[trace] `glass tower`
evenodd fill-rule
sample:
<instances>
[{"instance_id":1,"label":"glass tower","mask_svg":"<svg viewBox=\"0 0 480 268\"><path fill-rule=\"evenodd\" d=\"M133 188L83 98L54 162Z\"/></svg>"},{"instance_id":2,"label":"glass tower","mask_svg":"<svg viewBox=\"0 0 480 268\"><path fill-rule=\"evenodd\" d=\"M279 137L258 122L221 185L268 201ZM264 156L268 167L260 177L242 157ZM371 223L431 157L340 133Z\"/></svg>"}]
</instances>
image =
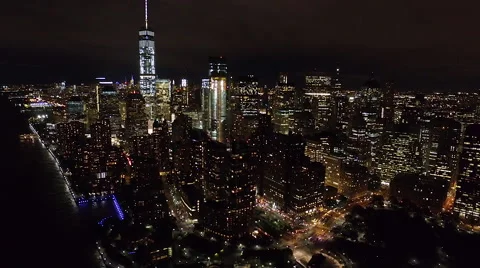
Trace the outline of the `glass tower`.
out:
<instances>
[{"instance_id":1,"label":"glass tower","mask_svg":"<svg viewBox=\"0 0 480 268\"><path fill-rule=\"evenodd\" d=\"M148 27L148 0L145 0L145 25L139 32L139 50L140 72L140 90L142 95L147 97L155 95L155 82L156 78L155 63L155 50L154 33L152 29Z\"/></svg>"},{"instance_id":2,"label":"glass tower","mask_svg":"<svg viewBox=\"0 0 480 268\"><path fill-rule=\"evenodd\" d=\"M210 79L209 83L208 112L208 130L212 138L213 139L220 142L225 142L225 127L227 112L227 67L225 58L221 57L209 57L209 75Z\"/></svg>"}]
</instances>

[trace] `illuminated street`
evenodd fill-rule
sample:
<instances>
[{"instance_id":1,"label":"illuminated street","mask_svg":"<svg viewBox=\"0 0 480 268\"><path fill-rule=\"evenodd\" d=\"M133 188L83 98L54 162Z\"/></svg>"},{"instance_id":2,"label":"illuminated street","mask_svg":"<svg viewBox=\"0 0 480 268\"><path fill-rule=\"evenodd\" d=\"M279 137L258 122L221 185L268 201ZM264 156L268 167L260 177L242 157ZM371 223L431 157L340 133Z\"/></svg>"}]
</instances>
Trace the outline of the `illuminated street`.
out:
<instances>
[{"instance_id":1,"label":"illuminated street","mask_svg":"<svg viewBox=\"0 0 480 268\"><path fill-rule=\"evenodd\" d=\"M318 253L322 253L334 267L351 267L351 262L348 258L337 253L325 253L318 244L330 240L332 236L331 232L332 228L343 223L345 215L356 205L364 206L368 204L373 194L369 193L353 199L343 208L337 208L329 210L323 213L318 220L315 220L307 224L307 226L302 229L296 230L296 232L284 235L277 245L277 247L287 247L291 248L297 261L305 266L314 254Z\"/></svg>"}]
</instances>

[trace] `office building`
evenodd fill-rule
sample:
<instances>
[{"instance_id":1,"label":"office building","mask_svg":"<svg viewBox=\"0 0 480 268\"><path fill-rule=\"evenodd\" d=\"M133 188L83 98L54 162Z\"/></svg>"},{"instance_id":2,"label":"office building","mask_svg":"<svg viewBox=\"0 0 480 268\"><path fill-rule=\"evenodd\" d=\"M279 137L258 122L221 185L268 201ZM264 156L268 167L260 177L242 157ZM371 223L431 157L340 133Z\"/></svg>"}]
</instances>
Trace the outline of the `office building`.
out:
<instances>
[{"instance_id":1,"label":"office building","mask_svg":"<svg viewBox=\"0 0 480 268\"><path fill-rule=\"evenodd\" d=\"M288 198L290 199L288 203L289 205L289 211L297 215L313 213L322 204L325 178L325 166L321 163L315 162L311 162L308 158L304 158L300 164L294 167L294 170L292 174Z\"/></svg>"},{"instance_id":2,"label":"office building","mask_svg":"<svg viewBox=\"0 0 480 268\"><path fill-rule=\"evenodd\" d=\"M120 112L119 95L117 89L112 85L108 84L106 85L101 85L99 89L99 119L104 120L108 120L110 128L111 128L110 132L114 138L120 138L122 133L121 134L121 129L122 120Z\"/></svg>"},{"instance_id":3,"label":"office building","mask_svg":"<svg viewBox=\"0 0 480 268\"><path fill-rule=\"evenodd\" d=\"M182 78L179 83L174 83L173 87L172 88L172 98L171 102L172 110L173 113L178 114L185 112L188 110L191 99L190 92L191 94L191 87L188 83L188 79Z\"/></svg>"},{"instance_id":4,"label":"office building","mask_svg":"<svg viewBox=\"0 0 480 268\"><path fill-rule=\"evenodd\" d=\"M126 100L126 116L125 131L126 139L128 140L132 139L133 136L137 135L141 136L147 134L148 128L148 121L147 116L145 112L145 101L142 95L138 91L133 91L127 95Z\"/></svg>"},{"instance_id":5,"label":"office building","mask_svg":"<svg viewBox=\"0 0 480 268\"><path fill-rule=\"evenodd\" d=\"M457 172L460 140L461 136L461 124L453 119L439 118L434 118L425 128L426 139L422 146L424 146L425 155L423 155L424 169L426 174L436 179L451 181L457 178Z\"/></svg>"},{"instance_id":6,"label":"office building","mask_svg":"<svg viewBox=\"0 0 480 268\"><path fill-rule=\"evenodd\" d=\"M153 118L163 121L163 120L172 121L172 112L171 108L172 94L172 81L169 79L156 79L156 85L155 106L153 106L151 113L153 114Z\"/></svg>"},{"instance_id":7,"label":"office building","mask_svg":"<svg viewBox=\"0 0 480 268\"><path fill-rule=\"evenodd\" d=\"M350 164L357 163L363 166L367 166L370 159L370 143L368 142L367 135L366 123L364 118L359 112L353 115L351 122L350 132L348 135L345 152L346 154L346 162Z\"/></svg>"},{"instance_id":8,"label":"office building","mask_svg":"<svg viewBox=\"0 0 480 268\"><path fill-rule=\"evenodd\" d=\"M293 83L289 82L287 74L280 74L279 80L276 86L271 93L271 99L270 104L272 111L272 122L274 126L275 131L282 134L288 134L289 131L293 124L293 117L296 112L300 112L301 110L297 104L297 97L295 87Z\"/></svg>"},{"instance_id":9,"label":"office building","mask_svg":"<svg viewBox=\"0 0 480 268\"><path fill-rule=\"evenodd\" d=\"M421 162L419 134L419 128L402 124L400 125L396 125L392 131L386 134L384 143L379 152L380 154L376 172L382 180L383 185L388 186L390 181L398 174L405 173L417 173L421 171Z\"/></svg>"},{"instance_id":10,"label":"office building","mask_svg":"<svg viewBox=\"0 0 480 268\"><path fill-rule=\"evenodd\" d=\"M364 193L368 190L368 183L369 177L367 168L357 163L347 164L343 166L343 179L338 188L338 192L348 197L354 197L360 195Z\"/></svg>"},{"instance_id":11,"label":"office building","mask_svg":"<svg viewBox=\"0 0 480 268\"><path fill-rule=\"evenodd\" d=\"M227 108L227 68L226 59L223 57L209 57L209 88L208 97L207 118L207 124L206 128L212 138L220 142L225 142L226 138Z\"/></svg>"},{"instance_id":12,"label":"office building","mask_svg":"<svg viewBox=\"0 0 480 268\"><path fill-rule=\"evenodd\" d=\"M161 122L157 120L153 122L153 132L151 135L153 149L153 153L157 163L159 170L160 174L163 176L170 174L172 167L172 161L171 157L172 149L172 136L169 130L169 126L167 121L165 120Z\"/></svg>"},{"instance_id":13,"label":"office building","mask_svg":"<svg viewBox=\"0 0 480 268\"><path fill-rule=\"evenodd\" d=\"M246 140L254 131L257 127L259 122L260 106L260 91L261 89L258 84L258 79L252 75L247 75L249 76L240 77L236 83L232 90L231 102L232 124L231 134L234 139Z\"/></svg>"},{"instance_id":14,"label":"office building","mask_svg":"<svg viewBox=\"0 0 480 268\"><path fill-rule=\"evenodd\" d=\"M463 220L469 223L477 225L480 224L480 124L474 124L467 127L465 131L463 143L463 150L461 154L459 166L459 175L457 183L456 196L454 207L454 212Z\"/></svg>"},{"instance_id":15,"label":"office building","mask_svg":"<svg viewBox=\"0 0 480 268\"><path fill-rule=\"evenodd\" d=\"M266 153L264 167L263 190L264 198L272 204L275 209L283 210L287 210L289 206L290 189L292 178L292 174L295 168L301 164L305 156L305 142L301 136L297 135L286 135L275 133L268 142L269 143Z\"/></svg>"},{"instance_id":16,"label":"office building","mask_svg":"<svg viewBox=\"0 0 480 268\"><path fill-rule=\"evenodd\" d=\"M390 183L390 196L396 198L400 201L405 199L408 200L420 208L429 210L434 213L442 212L443 205L447 196L447 192L449 188L449 184L448 181L442 180L437 180L433 178L415 173L403 173L395 176Z\"/></svg>"},{"instance_id":17,"label":"office building","mask_svg":"<svg viewBox=\"0 0 480 268\"><path fill-rule=\"evenodd\" d=\"M84 102L80 96L73 96L67 100L67 118L70 120L77 120L82 119L85 115L85 106Z\"/></svg>"}]
</instances>

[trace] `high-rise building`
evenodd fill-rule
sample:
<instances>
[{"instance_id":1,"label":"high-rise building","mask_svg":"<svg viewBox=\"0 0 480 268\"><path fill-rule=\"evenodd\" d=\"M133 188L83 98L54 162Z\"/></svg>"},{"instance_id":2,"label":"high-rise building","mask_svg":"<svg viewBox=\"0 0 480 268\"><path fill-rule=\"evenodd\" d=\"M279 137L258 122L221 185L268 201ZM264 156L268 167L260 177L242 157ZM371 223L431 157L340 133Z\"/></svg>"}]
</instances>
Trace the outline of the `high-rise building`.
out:
<instances>
[{"instance_id":1,"label":"high-rise building","mask_svg":"<svg viewBox=\"0 0 480 268\"><path fill-rule=\"evenodd\" d=\"M172 93L172 81L169 79L156 79L156 87L155 104L152 108L152 113L154 118L160 120L164 119L170 122L172 121L171 109Z\"/></svg>"},{"instance_id":2,"label":"high-rise building","mask_svg":"<svg viewBox=\"0 0 480 268\"><path fill-rule=\"evenodd\" d=\"M209 116L209 105L210 79L202 79L201 86L201 103L202 119L201 128L207 130L206 127L207 129L208 124L207 124Z\"/></svg>"},{"instance_id":3,"label":"high-rise building","mask_svg":"<svg viewBox=\"0 0 480 268\"><path fill-rule=\"evenodd\" d=\"M305 89L307 93L313 93L323 91L327 91L331 90L332 86L332 77L325 74L319 73L310 73L305 76Z\"/></svg>"},{"instance_id":4,"label":"high-rise building","mask_svg":"<svg viewBox=\"0 0 480 268\"><path fill-rule=\"evenodd\" d=\"M188 84L188 80L186 79L182 79L181 78L180 83L176 83L173 85L172 92L172 98L171 102L172 110L175 114L178 114L184 112L189 108L190 96L190 88Z\"/></svg>"},{"instance_id":5,"label":"high-rise building","mask_svg":"<svg viewBox=\"0 0 480 268\"><path fill-rule=\"evenodd\" d=\"M279 78L278 83L272 92L271 101L271 106L273 115L272 120L276 132L284 134L288 134L289 130L293 123L293 117L295 113L301 111L298 106L296 92L294 84L288 82L288 78L287 74L282 73Z\"/></svg>"},{"instance_id":6,"label":"high-rise building","mask_svg":"<svg viewBox=\"0 0 480 268\"><path fill-rule=\"evenodd\" d=\"M227 68L226 59L223 57L209 57L209 76L210 80L209 83L208 108L208 112L207 129L212 139L216 140L220 142L225 142L226 138L225 132L227 120Z\"/></svg>"},{"instance_id":7,"label":"high-rise building","mask_svg":"<svg viewBox=\"0 0 480 268\"><path fill-rule=\"evenodd\" d=\"M209 141L206 147L205 192L205 199L203 205L201 205L201 224L206 232L212 235L221 237L230 240L242 237L249 233L253 216L253 210L255 206L255 184L252 172L252 168L249 164L249 149L243 144L232 143L232 148L227 150L227 145L214 141Z\"/></svg>"},{"instance_id":8,"label":"high-rise building","mask_svg":"<svg viewBox=\"0 0 480 268\"><path fill-rule=\"evenodd\" d=\"M228 165L226 189L228 193L227 203L228 209L227 226L230 226L230 229L233 236L241 237L249 234L252 225L255 205L255 181L250 162L251 150L245 143L233 142Z\"/></svg>"},{"instance_id":9,"label":"high-rise building","mask_svg":"<svg viewBox=\"0 0 480 268\"><path fill-rule=\"evenodd\" d=\"M91 145L96 148L107 151L109 150L112 144L111 141L111 132L110 123L109 119L103 119L91 125L90 130L91 128Z\"/></svg>"},{"instance_id":10,"label":"high-rise building","mask_svg":"<svg viewBox=\"0 0 480 268\"><path fill-rule=\"evenodd\" d=\"M194 178L197 189L202 189L202 193L206 186L205 180L206 168L206 155L207 149L206 151L207 142L210 140L206 131L199 129L193 129L190 136L191 138L191 146L192 153L191 164L192 178Z\"/></svg>"},{"instance_id":11,"label":"high-rise building","mask_svg":"<svg viewBox=\"0 0 480 268\"><path fill-rule=\"evenodd\" d=\"M155 82L156 78L155 63L155 49L154 34L153 30L149 27L148 22L148 0L145 0L145 24L139 32L139 44L140 80L140 88L142 95L147 96L151 96L155 95Z\"/></svg>"},{"instance_id":12,"label":"high-rise building","mask_svg":"<svg viewBox=\"0 0 480 268\"><path fill-rule=\"evenodd\" d=\"M233 124L231 133L234 138L245 139L250 136L257 127L259 122L260 106L260 91L261 89L258 84L258 80L254 75L249 75L244 77L240 77L232 90L231 103L231 110L233 118Z\"/></svg>"},{"instance_id":13,"label":"high-rise building","mask_svg":"<svg viewBox=\"0 0 480 268\"><path fill-rule=\"evenodd\" d=\"M423 161L426 174L436 179L440 179L449 181L456 180L458 174L457 173L459 149L461 134L461 124L453 119L439 118L434 118L426 127L426 142L422 144L424 150Z\"/></svg>"},{"instance_id":14,"label":"high-rise building","mask_svg":"<svg viewBox=\"0 0 480 268\"><path fill-rule=\"evenodd\" d=\"M82 164L86 175L85 179L88 183L88 193L96 195L106 195L114 192L120 184L120 175L121 171L120 166L120 159L121 155L119 149L112 146L110 121L107 119L98 120L98 121L90 126L91 137L88 146L84 151L83 160Z\"/></svg>"},{"instance_id":15,"label":"high-rise building","mask_svg":"<svg viewBox=\"0 0 480 268\"><path fill-rule=\"evenodd\" d=\"M165 196L162 182L160 178L159 168L155 158L155 146L151 135L137 135L132 137L130 154L132 158L131 184L133 189L133 202L132 207L133 221L142 224L156 224L161 219L168 217L169 211Z\"/></svg>"},{"instance_id":16,"label":"high-rise building","mask_svg":"<svg viewBox=\"0 0 480 268\"><path fill-rule=\"evenodd\" d=\"M352 116L350 131L348 137L345 151L346 155L346 162L350 164L357 163L366 167L370 157L369 153L370 145L368 141L367 136L366 123L364 118L359 112Z\"/></svg>"},{"instance_id":17,"label":"high-rise building","mask_svg":"<svg viewBox=\"0 0 480 268\"><path fill-rule=\"evenodd\" d=\"M460 218L468 222L476 225L480 224L480 124L473 124L466 127L463 143L463 148L460 159L459 168L459 175L457 184L456 195L454 206L454 212L458 214Z\"/></svg>"},{"instance_id":18,"label":"high-rise building","mask_svg":"<svg viewBox=\"0 0 480 268\"><path fill-rule=\"evenodd\" d=\"M377 167L377 174L381 177L383 185L388 185L391 180L398 174L405 173L419 173L421 165L420 151L419 132L418 128L402 124L403 125L396 125L393 130L386 135L384 143L379 151L380 155Z\"/></svg>"},{"instance_id":19,"label":"high-rise building","mask_svg":"<svg viewBox=\"0 0 480 268\"><path fill-rule=\"evenodd\" d=\"M143 96L139 92L133 91L127 95L126 102L126 115L125 132L127 140L130 140L133 136L137 135L141 136L147 134L148 129L148 125L147 116L145 112L145 102Z\"/></svg>"},{"instance_id":20,"label":"high-rise building","mask_svg":"<svg viewBox=\"0 0 480 268\"><path fill-rule=\"evenodd\" d=\"M379 83L373 76L364 84L360 93L361 95L359 99L360 110L366 123L366 135L369 145L367 161L365 165L369 170L370 172L374 172L379 159L379 151L381 147L381 139L384 129L384 122L382 119L383 93L382 89Z\"/></svg>"},{"instance_id":21,"label":"high-rise building","mask_svg":"<svg viewBox=\"0 0 480 268\"><path fill-rule=\"evenodd\" d=\"M336 130L345 134L348 130L350 118L352 115L352 106L347 95L343 94L337 94L334 98L333 102L332 113L332 119L331 126Z\"/></svg>"},{"instance_id":22,"label":"high-rise building","mask_svg":"<svg viewBox=\"0 0 480 268\"><path fill-rule=\"evenodd\" d=\"M192 157L192 144L190 136L190 133L192 129L192 123L191 118L183 114L176 117L174 122L172 124L172 142L173 170L174 180L176 185L180 185L193 184L195 180L192 175L191 165Z\"/></svg>"},{"instance_id":23,"label":"high-rise building","mask_svg":"<svg viewBox=\"0 0 480 268\"><path fill-rule=\"evenodd\" d=\"M249 144L252 146L251 165L252 163L253 173L255 174L257 194L260 196L264 196L264 179L267 155L270 153L269 149L270 145L269 142L273 134L273 128L271 120L271 116L267 114L260 114L259 119L259 124L257 128L249 140Z\"/></svg>"},{"instance_id":24,"label":"high-rise building","mask_svg":"<svg viewBox=\"0 0 480 268\"><path fill-rule=\"evenodd\" d=\"M99 115L99 119L104 120L108 120L110 128L111 128L110 132L113 137L120 137L121 133L121 126L122 120L120 112L119 95L117 89L112 85L104 85L100 87L99 98L99 104L100 108Z\"/></svg>"},{"instance_id":25,"label":"high-rise building","mask_svg":"<svg viewBox=\"0 0 480 268\"><path fill-rule=\"evenodd\" d=\"M390 196L395 197L399 200L407 199L422 209L427 209L435 213L441 212L446 198L449 185L448 181L438 180L415 173L403 173L395 176L390 183Z\"/></svg>"},{"instance_id":26,"label":"high-rise building","mask_svg":"<svg viewBox=\"0 0 480 268\"><path fill-rule=\"evenodd\" d=\"M315 162L311 162L308 158L304 158L301 163L293 168L295 169L292 175L288 198L289 198L289 206L288 210L296 214L312 213L320 206L323 200L323 193L325 178L325 166L321 163Z\"/></svg>"},{"instance_id":27,"label":"high-rise building","mask_svg":"<svg viewBox=\"0 0 480 268\"><path fill-rule=\"evenodd\" d=\"M86 132L85 124L79 121L71 121L67 123L60 123L56 125L58 149L62 158L68 161L76 161L80 155L82 146L85 140L85 130Z\"/></svg>"},{"instance_id":28,"label":"high-rise building","mask_svg":"<svg viewBox=\"0 0 480 268\"><path fill-rule=\"evenodd\" d=\"M322 132L312 136L306 137L306 141L305 154L312 162L317 162L324 163L324 157L331 153L332 146L332 142L331 133L327 132Z\"/></svg>"},{"instance_id":29,"label":"high-rise building","mask_svg":"<svg viewBox=\"0 0 480 268\"><path fill-rule=\"evenodd\" d=\"M305 143L302 137L298 135L286 135L275 133L268 142L267 152L265 157L263 187L263 192L265 199L272 203L275 208L284 210L288 209L292 174L294 172L294 168L301 164L305 157Z\"/></svg>"},{"instance_id":30,"label":"high-rise building","mask_svg":"<svg viewBox=\"0 0 480 268\"><path fill-rule=\"evenodd\" d=\"M380 116L382 121L383 126L385 131L391 131L394 125L394 112L395 114L394 105L394 93L393 84L390 82L385 84L385 88L383 92L383 97Z\"/></svg>"},{"instance_id":31,"label":"high-rise building","mask_svg":"<svg viewBox=\"0 0 480 268\"><path fill-rule=\"evenodd\" d=\"M67 116L69 120L77 120L82 118L85 114L85 105L83 100L78 96L72 96L67 102Z\"/></svg>"},{"instance_id":32,"label":"high-rise building","mask_svg":"<svg viewBox=\"0 0 480 268\"><path fill-rule=\"evenodd\" d=\"M154 156L158 165L159 169L161 175L168 175L172 169L171 158L171 134L169 130L169 126L167 121L165 120L161 122L157 120L153 124L152 143Z\"/></svg>"},{"instance_id":33,"label":"high-rise building","mask_svg":"<svg viewBox=\"0 0 480 268\"><path fill-rule=\"evenodd\" d=\"M333 154L325 155L323 159L326 171L325 178L325 185L328 186L334 187L338 190L342 190L344 178L344 167L343 163L344 157L337 155Z\"/></svg>"},{"instance_id":34,"label":"high-rise building","mask_svg":"<svg viewBox=\"0 0 480 268\"><path fill-rule=\"evenodd\" d=\"M369 181L368 171L366 167L362 166L357 163L349 164L342 167L343 173L343 179L339 185L338 192L348 197L353 197L360 194L365 193L368 189L368 179Z\"/></svg>"}]
</instances>

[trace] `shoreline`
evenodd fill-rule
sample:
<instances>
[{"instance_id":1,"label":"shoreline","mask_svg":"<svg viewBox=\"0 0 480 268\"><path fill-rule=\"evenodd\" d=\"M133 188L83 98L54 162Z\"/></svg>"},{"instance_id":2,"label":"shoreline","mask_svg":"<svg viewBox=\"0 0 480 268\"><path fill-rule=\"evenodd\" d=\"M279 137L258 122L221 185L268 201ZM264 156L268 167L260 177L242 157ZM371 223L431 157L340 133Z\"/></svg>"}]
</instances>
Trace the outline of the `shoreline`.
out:
<instances>
[{"instance_id":1,"label":"shoreline","mask_svg":"<svg viewBox=\"0 0 480 268\"><path fill-rule=\"evenodd\" d=\"M124 214L123 210L120 206L114 194L112 194L106 197L102 197L93 199L86 199L82 197L77 197L74 192L68 179L63 169L60 165L60 163L58 159L52 151L46 146L38 133L31 123L28 123L31 132L36 135L43 148L47 150L55 162L58 170L66 183L72 198L75 202L75 204L78 208L81 204L92 202L92 203L107 200L112 200L117 214L117 216L120 220L124 220ZM96 250L97 260L99 260L103 266L102 268L113 267L111 263L107 258L99 244L100 240L96 240L96 245L95 243ZM102 226L104 218L98 224Z\"/></svg>"},{"instance_id":2,"label":"shoreline","mask_svg":"<svg viewBox=\"0 0 480 268\"><path fill-rule=\"evenodd\" d=\"M61 166L60 162L55 154L46 146L41 137L37 131L31 123L28 123L31 132L36 135L42 146L44 148L48 151L50 156L52 157L56 164L58 169L59 169L60 173L64 179L71 195L77 206L83 204L93 202L99 202L107 200L113 200L115 204L115 207L120 218L123 219L123 211L121 214L121 209L118 204L118 202L114 194L112 194L105 196L100 196L93 198L85 198L82 196L78 196L73 189L69 180L62 167Z\"/></svg>"}]
</instances>

